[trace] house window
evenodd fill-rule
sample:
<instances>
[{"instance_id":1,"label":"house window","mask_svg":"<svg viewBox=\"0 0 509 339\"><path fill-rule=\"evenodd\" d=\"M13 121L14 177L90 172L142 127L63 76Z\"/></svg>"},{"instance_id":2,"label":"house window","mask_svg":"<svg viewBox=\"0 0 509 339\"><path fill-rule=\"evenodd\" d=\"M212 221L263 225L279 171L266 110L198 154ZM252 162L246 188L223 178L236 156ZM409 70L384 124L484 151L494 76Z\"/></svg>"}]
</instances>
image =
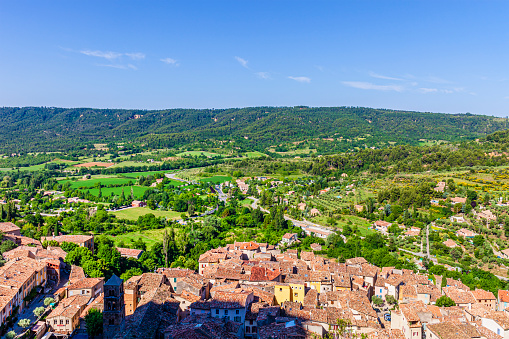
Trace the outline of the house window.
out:
<instances>
[{"instance_id":1,"label":"house window","mask_svg":"<svg viewBox=\"0 0 509 339\"><path fill-rule=\"evenodd\" d=\"M54 322L55 326L57 324L57 320L55 318Z\"/></svg>"},{"instance_id":2,"label":"house window","mask_svg":"<svg viewBox=\"0 0 509 339\"><path fill-rule=\"evenodd\" d=\"M250 327L246 327L246 333L250 333Z\"/></svg>"},{"instance_id":3,"label":"house window","mask_svg":"<svg viewBox=\"0 0 509 339\"><path fill-rule=\"evenodd\" d=\"M236 314L239 314L240 311L238 310L236 310Z\"/></svg>"},{"instance_id":4,"label":"house window","mask_svg":"<svg viewBox=\"0 0 509 339\"><path fill-rule=\"evenodd\" d=\"M235 322L241 322L241 317L239 316L235 316L234 319Z\"/></svg>"},{"instance_id":5,"label":"house window","mask_svg":"<svg viewBox=\"0 0 509 339\"><path fill-rule=\"evenodd\" d=\"M60 323L60 325L63 325L63 320L61 318Z\"/></svg>"},{"instance_id":6,"label":"house window","mask_svg":"<svg viewBox=\"0 0 509 339\"><path fill-rule=\"evenodd\" d=\"M228 310L224 310L224 314L227 315L228 315Z\"/></svg>"},{"instance_id":7,"label":"house window","mask_svg":"<svg viewBox=\"0 0 509 339\"><path fill-rule=\"evenodd\" d=\"M253 324L253 320L249 320L249 324L252 325Z\"/></svg>"},{"instance_id":8,"label":"house window","mask_svg":"<svg viewBox=\"0 0 509 339\"><path fill-rule=\"evenodd\" d=\"M216 309L216 314L219 314L219 309Z\"/></svg>"},{"instance_id":9,"label":"house window","mask_svg":"<svg viewBox=\"0 0 509 339\"><path fill-rule=\"evenodd\" d=\"M280 292L282 292L282 288L280 288Z\"/></svg>"},{"instance_id":10,"label":"house window","mask_svg":"<svg viewBox=\"0 0 509 339\"><path fill-rule=\"evenodd\" d=\"M499 327L497 330L497 334L500 335L500 331L501 332Z\"/></svg>"},{"instance_id":11,"label":"house window","mask_svg":"<svg viewBox=\"0 0 509 339\"><path fill-rule=\"evenodd\" d=\"M66 321L66 325L68 325L69 324L69 320L67 319Z\"/></svg>"},{"instance_id":12,"label":"house window","mask_svg":"<svg viewBox=\"0 0 509 339\"><path fill-rule=\"evenodd\" d=\"M253 327L252 328L252 333L256 333L257 331L257 327L255 326Z\"/></svg>"},{"instance_id":13,"label":"house window","mask_svg":"<svg viewBox=\"0 0 509 339\"><path fill-rule=\"evenodd\" d=\"M109 319L109 325L114 325L114 319Z\"/></svg>"}]
</instances>

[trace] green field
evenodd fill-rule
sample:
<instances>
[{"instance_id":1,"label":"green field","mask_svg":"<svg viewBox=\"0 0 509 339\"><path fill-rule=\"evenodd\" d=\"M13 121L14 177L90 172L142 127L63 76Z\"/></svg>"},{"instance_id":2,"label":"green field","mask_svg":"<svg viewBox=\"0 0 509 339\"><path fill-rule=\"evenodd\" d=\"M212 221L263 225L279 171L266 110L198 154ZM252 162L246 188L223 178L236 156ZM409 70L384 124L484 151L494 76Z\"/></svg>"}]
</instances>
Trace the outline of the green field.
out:
<instances>
[{"instance_id":1,"label":"green field","mask_svg":"<svg viewBox=\"0 0 509 339\"><path fill-rule=\"evenodd\" d=\"M254 152L246 152L245 155L249 158L268 157L267 156L267 155L263 153L256 151L252 151Z\"/></svg>"},{"instance_id":2,"label":"green field","mask_svg":"<svg viewBox=\"0 0 509 339\"><path fill-rule=\"evenodd\" d=\"M214 177L205 178L198 180L201 182L207 182L216 183L214 184L222 183L228 181L229 181L233 178L226 176L212 176Z\"/></svg>"},{"instance_id":3,"label":"green field","mask_svg":"<svg viewBox=\"0 0 509 339\"><path fill-rule=\"evenodd\" d=\"M221 154L204 151L188 151L177 154L177 156L183 157L184 156L197 156L216 157L221 157L225 156Z\"/></svg>"},{"instance_id":4,"label":"green field","mask_svg":"<svg viewBox=\"0 0 509 339\"><path fill-rule=\"evenodd\" d=\"M111 167L124 167L128 166L133 167L152 166L156 165L162 162L153 162L155 163L145 162L127 161L122 161L124 162L116 163Z\"/></svg>"},{"instance_id":5,"label":"green field","mask_svg":"<svg viewBox=\"0 0 509 339\"><path fill-rule=\"evenodd\" d=\"M253 202L253 200L248 198L247 198L243 200L239 203L243 206L250 206Z\"/></svg>"},{"instance_id":6,"label":"green field","mask_svg":"<svg viewBox=\"0 0 509 339\"><path fill-rule=\"evenodd\" d=\"M76 181L68 180L63 180L58 183L71 182L71 188L88 187L92 188L95 185L100 182L102 186L113 185L128 185L130 181L131 183L135 183L135 179L126 178L110 177L104 178L94 178L86 180L80 180Z\"/></svg>"},{"instance_id":7,"label":"green field","mask_svg":"<svg viewBox=\"0 0 509 339\"><path fill-rule=\"evenodd\" d=\"M141 176L148 177L146 176L152 175L152 176L158 173L171 173L174 171L170 170L164 170L162 171L157 171L139 172L123 173L119 174L124 177L135 178L137 178Z\"/></svg>"},{"instance_id":8,"label":"green field","mask_svg":"<svg viewBox=\"0 0 509 339\"><path fill-rule=\"evenodd\" d=\"M131 186L122 186L124 187L102 188L101 187L101 192L103 196L106 196L111 195L112 192L115 195L121 195L123 188L125 196L130 196L131 188ZM150 187L142 186L132 186L133 190L134 198L138 198L142 197L144 193ZM99 191L100 190L96 188L92 188L87 190L93 195L97 196Z\"/></svg>"},{"instance_id":9,"label":"green field","mask_svg":"<svg viewBox=\"0 0 509 339\"><path fill-rule=\"evenodd\" d=\"M139 217L150 213L155 215L157 217L164 217L168 219L180 219L181 212L169 211L151 210L147 207L134 207L136 208L131 208L120 211L110 212L115 215L119 218L133 220L137 220Z\"/></svg>"},{"instance_id":10,"label":"green field","mask_svg":"<svg viewBox=\"0 0 509 339\"><path fill-rule=\"evenodd\" d=\"M161 242L163 238L164 230L166 229L155 229L153 230L146 230L139 232L135 232L114 236L107 236L114 241L117 246L120 241L123 241L126 245L130 245L132 239L133 241L138 240L141 236L141 238L147 245L147 249L149 249L157 242ZM174 229L175 233L177 233L181 230L177 229Z\"/></svg>"}]
</instances>

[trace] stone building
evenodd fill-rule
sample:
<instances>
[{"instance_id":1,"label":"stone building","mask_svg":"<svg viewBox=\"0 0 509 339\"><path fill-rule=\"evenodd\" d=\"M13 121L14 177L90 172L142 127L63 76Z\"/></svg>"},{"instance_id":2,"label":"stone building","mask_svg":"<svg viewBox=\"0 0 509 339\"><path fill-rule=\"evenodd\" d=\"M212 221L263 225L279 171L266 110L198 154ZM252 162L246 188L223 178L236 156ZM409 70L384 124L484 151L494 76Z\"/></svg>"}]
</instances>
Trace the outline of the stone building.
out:
<instances>
[{"instance_id":1,"label":"stone building","mask_svg":"<svg viewBox=\"0 0 509 339\"><path fill-rule=\"evenodd\" d=\"M103 323L103 329L104 339L110 339L123 329L125 317L124 290L123 285L123 280L114 274L104 285L104 300Z\"/></svg>"}]
</instances>

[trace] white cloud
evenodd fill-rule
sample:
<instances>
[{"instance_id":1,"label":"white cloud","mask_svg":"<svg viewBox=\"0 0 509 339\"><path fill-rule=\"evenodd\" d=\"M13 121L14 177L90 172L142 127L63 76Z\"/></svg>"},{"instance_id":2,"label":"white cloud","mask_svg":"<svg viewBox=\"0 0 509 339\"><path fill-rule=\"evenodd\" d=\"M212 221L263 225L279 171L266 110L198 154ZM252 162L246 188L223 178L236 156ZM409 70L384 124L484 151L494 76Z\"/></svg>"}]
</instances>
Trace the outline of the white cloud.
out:
<instances>
[{"instance_id":1,"label":"white cloud","mask_svg":"<svg viewBox=\"0 0 509 339\"><path fill-rule=\"evenodd\" d=\"M373 77L374 78L389 80L402 81L404 80L400 78L398 78L387 76L381 75L374 72L369 72L369 76Z\"/></svg>"},{"instance_id":2,"label":"white cloud","mask_svg":"<svg viewBox=\"0 0 509 339\"><path fill-rule=\"evenodd\" d=\"M111 60L119 58L122 56L122 53L113 52L109 51L103 52L105 51L100 51L96 50L96 51L86 50L84 50L79 52L85 55L97 57L104 58L108 60Z\"/></svg>"},{"instance_id":3,"label":"white cloud","mask_svg":"<svg viewBox=\"0 0 509 339\"><path fill-rule=\"evenodd\" d=\"M255 73L258 78L265 79L270 79L270 74L267 72L257 72Z\"/></svg>"},{"instance_id":4,"label":"white cloud","mask_svg":"<svg viewBox=\"0 0 509 339\"><path fill-rule=\"evenodd\" d=\"M179 66L179 65L178 61L172 58L164 58L159 60L162 61L164 63L169 64L167 65Z\"/></svg>"},{"instance_id":5,"label":"white cloud","mask_svg":"<svg viewBox=\"0 0 509 339\"><path fill-rule=\"evenodd\" d=\"M126 53L124 54L133 60L141 60L145 58L145 54L143 53L138 52L134 53Z\"/></svg>"},{"instance_id":6,"label":"white cloud","mask_svg":"<svg viewBox=\"0 0 509 339\"><path fill-rule=\"evenodd\" d=\"M438 92L438 89L434 88L419 88L419 89L421 92L426 94L427 93L433 93Z\"/></svg>"},{"instance_id":7,"label":"white cloud","mask_svg":"<svg viewBox=\"0 0 509 339\"><path fill-rule=\"evenodd\" d=\"M371 90L390 91L395 91L400 92L404 91L404 87L399 85L378 85L371 83L367 82L349 81L344 81L343 84L350 87L361 89Z\"/></svg>"},{"instance_id":8,"label":"white cloud","mask_svg":"<svg viewBox=\"0 0 509 339\"><path fill-rule=\"evenodd\" d=\"M240 57L236 56L235 57L235 58L243 67L248 68L250 68L247 66L248 62L248 61Z\"/></svg>"},{"instance_id":9,"label":"white cloud","mask_svg":"<svg viewBox=\"0 0 509 339\"><path fill-rule=\"evenodd\" d=\"M305 83L310 83L311 81L312 80L308 77L300 76L298 77L288 76L288 78L294 80L298 82Z\"/></svg>"},{"instance_id":10,"label":"white cloud","mask_svg":"<svg viewBox=\"0 0 509 339\"><path fill-rule=\"evenodd\" d=\"M127 70L129 69L133 70L137 70L139 69L135 66L131 64L124 65L120 64L98 64L97 66L114 68L119 69Z\"/></svg>"}]
</instances>

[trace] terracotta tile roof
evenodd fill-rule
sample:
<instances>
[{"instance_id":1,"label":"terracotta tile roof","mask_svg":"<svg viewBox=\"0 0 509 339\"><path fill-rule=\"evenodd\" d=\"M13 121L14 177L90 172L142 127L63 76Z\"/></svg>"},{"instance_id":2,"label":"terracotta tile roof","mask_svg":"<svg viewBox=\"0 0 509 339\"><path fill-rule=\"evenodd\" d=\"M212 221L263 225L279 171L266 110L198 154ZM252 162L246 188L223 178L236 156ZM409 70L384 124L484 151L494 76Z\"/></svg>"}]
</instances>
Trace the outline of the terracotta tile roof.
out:
<instances>
[{"instance_id":1,"label":"terracotta tile roof","mask_svg":"<svg viewBox=\"0 0 509 339\"><path fill-rule=\"evenodd\" d=\"M254 266L251 270L251 274L249 280L252 282L273 281L277 279L281 274L280 270L279 269L275 270L273 270L263 267Z\"/></svg>"},{"instance_id":2,"label":"terracotta tile roof","mask_svg":"<svg viewBox=\"0 0 509 339\"><path fill-rule=\"evenodd\" d=\"M201 317L194 315L196 316L188 316L180 323L168 326L164 331L165 337L171 338L188 339L218 339L222 338L229 339L236 339L236 331L232 331L233 327L231 321L225 322L223 319L207 317Z\"/></svg>"},{"instance_id":3,"label":"terracotta tile roof","mask_svg":"<svg viewBox=\"0 0 509 339\"><path fill-rule=\"evenodd\" d=\"M367 260L365 258L361 257L356 257L354 258L346 259L346 265L360 265L364 263L367 263Z\"/></svg>"},{"instance_id":4,"label":"terracotta tile roof","mask_svg":"<svg viewBox=\"0 0 509 339\"><path fill-rule=\"evenodd\" d=\"M155 273L145 273L141 275L141 277L138 282L139 287L139 291L143 293L154 289L163 285L164 277L164 275Z\"/></svg>"},{"instance_id":5,"label":"terracotta tile roof","mask_svg":"<svg viewBox=\"0 0 509 339\"><path fill-rule=\"evenodd\" d=\"M460 304L472 303L472 304L477 302L476 300L471 293L466 293L453 286L449 286L451 287L445 287L442 289L445 294L454 301L457 305Z\"/></svg>"},{"instance_id":6,"label":"terracotta tile roof","mask_svg":"<svg viewBox=\"0 0 509 339\"><path fill-rule=\"evenodd\" d=\"M242 250L255 250L259 249L260 245L255 242L235 242L234 245L235 249Z\"/></svg>"},{"instance_id":7,"label":"terracotta tile roof","mask_svg":"<svg viewBox=\"0 0 509 339\"><path fill-rule=\"evenodd\" d=\"M509 291L507 290L499 290L498 293L498 297L501 302L508 302L509 304Z\"/></svg>"},{"instance_id":8,"label":"terracotta tile roof","mask_svg":"<svg viewBox=\"0 0 509 339\"><path fill-rule=\"evenodd\" d=\"M450 248L456 247L457 245L455 241L451 239L447 239L449 240L443 242L444 245Z\"/></svg>"},{"instance_id":9,"label":"terracotta tile roof","mask_svg":"<svg viewBox=\"0 0 509 339\"><path fill-rule=\"evenodd\" d=\"M85 275L83 268L79 266L73 265L72 264L69 279L70 284L73 284L81 280L86 278Z\"/></svg>"},{"instance_id":10,"label":"terracotta tile roof","mask_svg":"<svg viewBox=\"0 0 509 339\"><path fill-rule=\"evenodd\" d=\"M290 239L298 234L294 233L286 233L283 237L283 239Z\"/></svg>"},{"instance_id":11,"label":"terracotta tile roof","mask_svg":"<svg viewBox=\"0 0 509 339\"><path fill-rule=\"evenodd\" d=\"M491 308L483 304L478 303L472 304L471 309L465 309L465 311L475 317L488 317L492 310Z\"/></svg>"},{"instance_id":12,"label":"terracotta tile roof","mask_svg":"<svg viewBox=\"0 0 509 339\"><path fill-rule=\"evenodd\" d=\"M4 233L8 233L13 232L20 231L20 228L13 223L11 222L0 222L0 232Z\"/></svg>"},{"instance_id":13,"label":"terracotta tile roof","mask_svg":"<svg viewBox=\"0 0 509 339\"><path fill-rule=\"evenodd\" d=\"M248 306L248 302L253 295L251 291L245 291L241 289L238 289L231 292L223 291L217 291L215 294L213 299L211 303L211 308L235 308L244 307Z\"/></svg>"},{"instance_id":14,"label":"terracotta tile roof","mask_svg":"<svg viewBox=\"0 0 509 339\"><path fill-rule=\"evenodd\" d=\"M461 282L462 281L455 280L451 278L447 278L447 280L446 282L448 287L451 286L453 286L459 289L466 291L470 291L470 288Z\"/></svg>"},{"instance_id":15,"label":"terracotta tile roof","mask_svg":"<svg viewBox=\"0 0 509 339\"><path fill-rule=\"evenodd\" d=\"M474 297L477 300L497 300L492 292L481 289L475 289L475 290L470 292Z\"/></svg>"},{"instance_id":16,"label":"terracotta tile roof","mask_svg":"<svg viewBox=\"0 0 509 339\"><path fill-rule=\"evenodd\" d=\"M63 242L70 242L79 244L84 243L88 241L93 240L93 236L83 235L61 235L59 236L41 237L41 241L43 242L46 240L51 241L49 240L54 240L60 243Z\"/></svg>"},{"instance_id":17,"label":"terracotta tile roof","mask_svg":"<svg viewBox=\"0 0 509 339\"><path fill-rule=\"evenodd\" d=\"M156 338L157 333L176 323L180 303L171 297L171 287L166 285L162 285L149 291L143 295L137 308L131 316L126 317L124 329L116 334L114 338L119 339Z\"/></svg>"},{"instance_id":18,"label":"terracotta tile roof","mask_svg":"<svg viewBox=\"0 0 509 339\"><path fill-rule=\"evenodd\" d=\"M417 291L416 286L412 285L407 285L400 287L400 294L405 298L412 298L416 299L417 297Z\"/></svg>"},{"instance_id":19,"label":"terracotta tile roof","mask_svg":"<svg viewBox=\"0 0 509 339\"><path fill-rule=\"evenodd\" d=\"M305 295L303 302L303 306L308 307L317 307L318 293L315 289L310 289Z\"/></svg>"},{"instance_id":20,"label":"terracotta tile roof","mask_svg":"<svg viewBox=\"0 0 509 339\"><path fill-rule=\"evenodd\" d=\"M162 274L164 275L168 278L179 278L188 276L196 274L196 272L192 270L179 268L158 268L156 273Z\"/></svg>"},{"instance_id":21,"label":"terracotta tile roof","mask_svg":"<svg viewBox=\"0 0 509 339\"><path fill-rule=\"evenodd\" d=\"M489 318L493 320L506 331L509 330L509 318L505 313L504 311L492 311L489 317Z\"/></svg>"},{"instance_id":22,"label":"terracotta tile roof","mask_svg":"<svg viewBox=\"0 0 509 339\"><path fill-rule=\"evenodd\" d=\"M251 291L253 293L255 301L267 303L269 305L273 305L274 301L274 293L272 293L266 290L262 290L262 289L256 286L250 286L248 287L243 287L243 289L247 291Z\"/></svg>"},{"instance_id":23,"label":"terracotta tile roof","mask_svg":"<svg viewBox=\"0 0 509 339\"><path fill-rule=\"evenodd\" d=\"M460 324L449 322L443 322L435 324L428 324L427 328L432 332L439 338L455 339L476 338L480 338L481 336L480 334L474 326L465 324Z\"/></svg>"},{"instance_id":24,"label":"terracotta tile roof","mask_svg":"<svg viewBox=\"0 0 509 339\"><path fill-rule=\"evenodd\" d=\"M195 302L202 300L200 296L197 296L191 293L186 290L183 290L180 296L184 299L192 303Z\"/></svg>"},{"instance_id":25,"label":"terracotta tile roof","mask_svg":"<svg viewBox=\"0 0 509 339\"><path fill-rule=\"evenodd\" d=\"M144 252L143 250L126 248L116 247L118 248L116 248L123 257L130 257L138 259L142 254Z\"/></svg>"},{"instance_id":26,"label":"terracotta tile roof","mask_svg":"<svg viewBox=\"0 0 509 339\"><path fill-rule=\"evenodd\" d=\"M72 284L67 287L68 290L85 289L89 289L94 287L98 285L99 284L104 283L104 278L87 278L80 280Z\"/></svg>"},{"instance_id":27,"label":"terracotta tile roof","mask_svg":"<svg viewBox=\"0 0 509 339\"><path fill-rule=\"evenodd\" d=\"M60 316L69 318L73 318L76 314L80 315L86 304L91 300L90 296L77 295L61 300L57 306L47 317L47 319L51 319L51 318Z\"/></svg>"},{"instance_id":28,"label":"terracotta tile roof","mask_svg":"<svg viewBox=\"0 0 509 339\"><path fill-rule=\"evenodd\" d=\"M306 261L310 261L314 259L315 258L315 254L313 252L301 251L301 253L300 255L302 260Z\"/></svg>"},{"instance_id":29,"label":"terracotta tile roof","mask_svg":"<svg viewBox=\"0 0 509 339\"><path fill-rule=\"evenodd\" d=\"M300 324L296 323L289 321L291 322L285 323L275 323L259 327L259 339L275 339L298 338L312 338L312 333L304 329Z\"/></svg>"},{"instance_id":30,"label":"terracotta tile roof","mask_svg":"<svg viewBox=\"0 0 509 339\"><path fill-rule=\"evenodd\" d=\"M503 337L499 335L494 332L483 326L478 325L477 328L476 326L478 332L484 337L487 339L503 339Z\"/></svg>"}]
</instances>

